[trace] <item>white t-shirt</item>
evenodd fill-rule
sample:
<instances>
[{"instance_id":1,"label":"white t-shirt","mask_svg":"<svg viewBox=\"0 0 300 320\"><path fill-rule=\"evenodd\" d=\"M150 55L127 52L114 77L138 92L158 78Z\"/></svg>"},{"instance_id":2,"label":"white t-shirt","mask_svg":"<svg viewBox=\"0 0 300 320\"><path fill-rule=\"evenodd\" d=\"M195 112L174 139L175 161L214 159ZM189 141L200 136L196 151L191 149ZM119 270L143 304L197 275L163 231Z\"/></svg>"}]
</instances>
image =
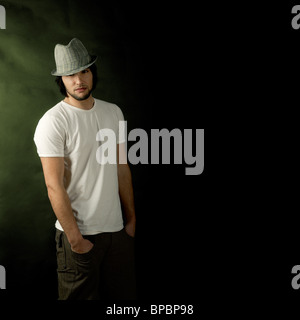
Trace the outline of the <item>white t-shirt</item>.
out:
<instances>
[{"instance_id":1,"label":"white t-shirt","mask_svg":"<svg viewBox=\"0 0 300 320\"><path fill-rule=\"evenodd\" d=\"M110 129L114 131L116 138L116 143L125 143L125 132L119 132L119 121L125 121L119 106L96 99L93 108L89 110L84 110L70 105L62 101L46 112L38 123L34 136L34 139L39 157L64 157L65 169L64 182L79 229L84 236L104 232L113 232L120 231L123 227L123 222L118 187L117 164L100 164L96 158L96 152L102 142L97 140L96 136L100 129ZM58 220L55 225L58 229L64 231Z\"/></svg>"}]
</instances>

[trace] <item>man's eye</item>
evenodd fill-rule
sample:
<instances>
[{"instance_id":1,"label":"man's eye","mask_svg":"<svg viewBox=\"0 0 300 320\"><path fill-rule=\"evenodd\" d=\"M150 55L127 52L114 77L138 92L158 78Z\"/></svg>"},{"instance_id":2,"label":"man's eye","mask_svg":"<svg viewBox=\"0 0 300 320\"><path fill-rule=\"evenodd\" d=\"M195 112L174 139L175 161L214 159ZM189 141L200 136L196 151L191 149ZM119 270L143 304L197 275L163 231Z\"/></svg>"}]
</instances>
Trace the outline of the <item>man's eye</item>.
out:
<instances>
[{"instance_id":1,"label":"man's eye","mask_svg":"<svg viewBox=\"0 0 300 320\"><path fill-rule=\"evenodd\" d=\"M90 70L86 69L81 72L83 73L88 73L89 71Z\"/></svg>"}]
</instances>

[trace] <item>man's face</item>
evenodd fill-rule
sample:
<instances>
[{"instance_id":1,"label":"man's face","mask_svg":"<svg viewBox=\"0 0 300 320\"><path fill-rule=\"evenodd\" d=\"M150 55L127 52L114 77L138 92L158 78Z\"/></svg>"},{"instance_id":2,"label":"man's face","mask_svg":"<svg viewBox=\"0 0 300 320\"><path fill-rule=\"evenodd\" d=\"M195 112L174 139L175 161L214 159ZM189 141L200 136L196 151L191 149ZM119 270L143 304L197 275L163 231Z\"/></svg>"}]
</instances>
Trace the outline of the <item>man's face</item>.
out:
<instances>
[{"instance_id":1,"label":"man's face","mask_svg":"<svg viewBox=\"0 0 300 320\"><path fill-rule=\"evenodd\" d=\"M88 67L87 69L86 69L75 74L74 74L67 76L62 76L62 79L66 89L68 95L79 101L85 100L88 99L91 93L93 85L93 77L92 73Z\"/></svg>"}]
</instances>

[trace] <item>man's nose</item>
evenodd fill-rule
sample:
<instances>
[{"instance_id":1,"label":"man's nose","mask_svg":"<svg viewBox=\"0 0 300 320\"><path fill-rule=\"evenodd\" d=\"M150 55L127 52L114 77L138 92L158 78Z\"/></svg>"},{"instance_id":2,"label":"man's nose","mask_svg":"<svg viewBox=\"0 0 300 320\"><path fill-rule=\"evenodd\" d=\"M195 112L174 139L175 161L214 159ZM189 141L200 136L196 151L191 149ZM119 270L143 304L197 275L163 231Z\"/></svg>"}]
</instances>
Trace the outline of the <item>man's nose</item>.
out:
<instances>
[{"instance_id":1,"label":"man's nose","mask_svg":"<svg viewBox=\"0 0 300 320\"><path fill-rule=\"evenodd\" d=\"M81 84L82 82L82 76L79 72L78 74L74 75L74 82L77 84Z\"/></svg>"}]
</instances>

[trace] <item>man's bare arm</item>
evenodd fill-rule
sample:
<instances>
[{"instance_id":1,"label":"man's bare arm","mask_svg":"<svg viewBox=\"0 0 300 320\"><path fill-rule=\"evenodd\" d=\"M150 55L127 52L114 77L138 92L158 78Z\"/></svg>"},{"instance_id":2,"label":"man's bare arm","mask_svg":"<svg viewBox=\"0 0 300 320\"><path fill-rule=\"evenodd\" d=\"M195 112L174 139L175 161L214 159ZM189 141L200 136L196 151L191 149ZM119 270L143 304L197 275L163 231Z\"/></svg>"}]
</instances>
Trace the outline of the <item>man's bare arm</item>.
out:
<instances>
[{"instance_id":1,"label":"man's bare arm","mask_svg":"<svg viewBox=\"0 0 300 320\"><path fill-rule=\"evenodd\" d=\"M125 227L127 233L133 237L135 236L136 219L134 202L134 198L132 182L131 172L129 167L127 163L123 160L126 159L126 155L125 144L122 144L118 144L117 152L118 160L118 175L119 191L120 199L122 203L126 222Z\"/></svg>"},{"instance_id":2,"label":"man's bare arm","mask_svg":"<svg viewBox=\"0 0 300 320\"><path fill-rule=\"evenodd\" d=\"M41 157L42 166L43 166L44 175L50 201L55 214L61 225L66 235L71 246L72 250L78 253L84 253L89 251L94 246L90 241L83 238L78 227L76 220L73 213L69 197L65 189L63 181L64 177L64 157Z\"/></svg>"}]
</instances>

